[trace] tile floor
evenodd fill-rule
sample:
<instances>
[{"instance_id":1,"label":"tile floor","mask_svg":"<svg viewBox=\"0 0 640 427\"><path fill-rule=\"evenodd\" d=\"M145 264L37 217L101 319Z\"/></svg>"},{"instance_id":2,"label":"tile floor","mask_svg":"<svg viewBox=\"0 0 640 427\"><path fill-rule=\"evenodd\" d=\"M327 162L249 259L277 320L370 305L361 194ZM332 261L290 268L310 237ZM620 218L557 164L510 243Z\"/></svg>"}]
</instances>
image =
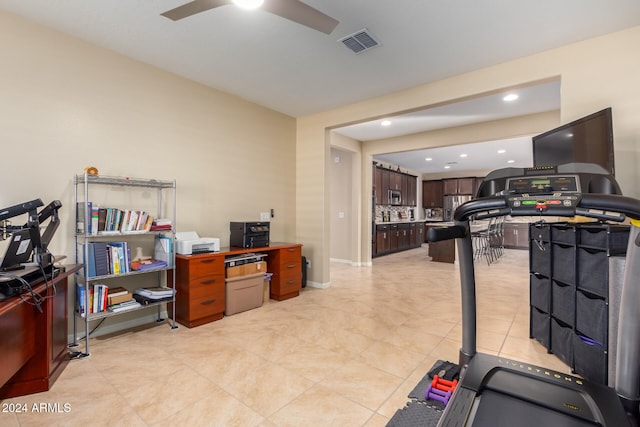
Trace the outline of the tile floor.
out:
<instances>
[{"instance_id":1,"label":"tile floor","mask_svg":"<svg viewBox=\"0 0 640 427\"><path fill-rule=\"evenodd\" d=\"M407 395L438 359L457 361L461 335L458 266L429 261L425 247L375 259L372 267L353 267L343 264L332 265L330 289L303 288L300 297L281 302L269 301L259 308L192 329L184 327L172 331L164 324L91 340L91 357L71 362L49 392L3 401L7 404L57 403L62 409L66 403L69 412L16 414L0 412L0 426L122 426L383 426L407 402ZM568 373L570 369L528 336L528 252L511 249L495 264L478 263L476 270L478 294L478 350L502 355Z\"/></svg>"}]
</instances>

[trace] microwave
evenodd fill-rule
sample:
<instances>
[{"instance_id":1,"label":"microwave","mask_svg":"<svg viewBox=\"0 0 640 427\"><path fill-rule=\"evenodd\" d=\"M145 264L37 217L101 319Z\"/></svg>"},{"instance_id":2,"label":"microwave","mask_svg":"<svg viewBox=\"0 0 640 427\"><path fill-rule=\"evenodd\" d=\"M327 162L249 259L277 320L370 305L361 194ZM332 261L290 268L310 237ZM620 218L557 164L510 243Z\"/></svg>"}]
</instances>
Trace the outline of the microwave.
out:
<instances>
[{"instance_id":1,"label":"microwave","mask_svg":"<svg viewBox=\"0 0 640 427\"><path fill-rule=\"evenodd\" d=\"M389 190L389 204L392 205L401 205L402 200L401 199L401 191L399 190Z\"/></svg>"}]
</instances>

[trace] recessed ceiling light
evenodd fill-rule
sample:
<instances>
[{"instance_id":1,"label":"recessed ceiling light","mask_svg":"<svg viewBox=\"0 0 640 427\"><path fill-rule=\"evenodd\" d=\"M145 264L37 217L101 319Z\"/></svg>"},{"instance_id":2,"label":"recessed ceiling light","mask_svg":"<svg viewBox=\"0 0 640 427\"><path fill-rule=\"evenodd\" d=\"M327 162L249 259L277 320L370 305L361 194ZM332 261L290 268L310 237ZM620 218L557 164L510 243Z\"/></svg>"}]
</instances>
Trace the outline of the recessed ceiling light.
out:
<instances>
[{"instance_id":1,"label":"recessed ceiling light","mask_svg":"<svg viewBox=\"0 0 640 427\"><path fill-rule=\"evenodd\" d=\"M428 157L424 159L426 160L424 161L432 161L432 158Z\"/></svg>"},{"instance_id":2,"label":"recessed ceiling light","mask_svg":"<svg viewBox=\"0 0 640 427\"><path fill-rule=\"evenodd\" d=\"M452 166L448 165L445 165L444 168L446 169L448 169Z\"/></svg>"},{"instance_id":3,"label":"recessed ceiling light","mask_svg":"<svg viewBox=\"0 0 640 427\"><path fill-rule=\"evenodd\" d=\"M381 126L389 126L391 125L391 121L387 120L383 120L381 123Z\"/></svg>"},{"instance_id":4,"label":"recessed ceiling light","mask_svg":"<svg viewBox=\"0 0 640 427\"><path fill-rule=\"evenodd\" d=\"M515 160L508 160L507 163L515 163Z\"/></svg>"},{"instance_id":5,"label":"recessed ceiling light","mask_svg":"<svg viewBox=\"0 0 640 427\"><path fill-rule=\"evenodd\" d=\"M498 154L502 154L506 153L506 150L505 149L501 149L497 151Z\"/></svg>"},{"instance_id":6,"label":"recessed ceiling light","mask_svg":"<svg viewBox=\"0 0 640 427\"><path fill-rule=\"evenodd\" d=\"M233 0L233 3L239 7L245 9L249 9L249 10L258 8L262 5L264 0Z\"/></svg>"},{"instance_id":7,"label":"recessed ceiling light","mask_svg":"<svg viewBox=\"0 0 640 427\"><path fill-rule=\"evenodd\" d=\"M504 101L509 102L517 100L519 97L519 95L513 93L505 96L503 98Z\"/></svg>"},{"instance_id":8,"label":"recessed ceiling light","mask_svg":"<svg viewBox=\"0 0 640 427\"><path fill-rule=\"evenodd\" d=\"M460 154L461 159L462 158L466 158L467 156L467 154L463 153L464 154Z\"/></svg>"}]
</instances>

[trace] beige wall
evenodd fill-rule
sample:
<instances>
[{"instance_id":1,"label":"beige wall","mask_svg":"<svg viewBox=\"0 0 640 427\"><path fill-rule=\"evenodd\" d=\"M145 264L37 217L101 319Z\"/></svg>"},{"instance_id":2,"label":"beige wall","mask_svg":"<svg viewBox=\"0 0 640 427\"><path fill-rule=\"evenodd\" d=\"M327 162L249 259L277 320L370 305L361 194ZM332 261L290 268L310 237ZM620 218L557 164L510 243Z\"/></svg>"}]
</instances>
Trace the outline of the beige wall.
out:
<instances>
[{"instance_id":1,"label":"beige wall","mask_svg":"<svg viewBox=\"0 0 640 427\"><path fill-rule=\"evenodd\" d=\"M260 213L275 209L272 230L272 241L297 241L295 207L296 173L295 119L190 81L5 13L0 13L0 50L3 56L0 71L0 137L2 152L0 206L4 207L40 197L46 203L57 198L62 201L61 218L62 224L51 244L52 253L74 256L73 221L73 176L82 172L85 166L94 165L105 175L178 180L178 231L196 230L201 236L220 237L224 247L229 243L229 220L259 220Z\"/></svg>"},{"instance_id":2,"label":"beige wall","mask_svg":"<svg viewBox=\"0 0 640 427\"><path fill-rule=\"evenodd\" d=\"M561 78L561 124L609 106L613 107L614 125L614 142L617 176L624 192L631 196L639 196L637 164L640 150L640 127L637 122L640 114L640 56L633 54L640 43L640 26L628 30L574 44L404 91L297 119L297 177L297 229L302 242L310 253L314 268L309 271L310 280L325 284L330 282L328 256L329 222L325 202L328 198L329 182L325 173L330 139L326 130L343 125L446 102L548 79ZM363 248L370 246L367 229L370 218L365 205L361 224ZM360 199L371 186L371 175L363 169ZM370 155L362 154L363 165L370 164ZM363 250L363 262L371 257Z\"/></svg>"},{"instance_id":3,"label":"beige wall","mask_svg":"<svg viewBox=\"0 0 640 427\"><path fill-rule=\"evenodd\" d=\"M308 280L324 286L329 283L330 233L330 128L460 99L558 77L562 83L561 124L608 106L613 106L617 176L626 194L639 197L637 165L640 140L639 56L633 54L640 43L640 27L564 47L393 94L306 117L297 120L224 93L216 91L106 50L27 22L12 15L0 13L0 47L3 53L3 65L0 69L0 134L3 150L1 207L38 197L63 201L63 224L51 247L57 253L73 254L72 176L88 165L96 165L103 174L178 179L178 229L199 231L201 235L221 237L224 246L228 241L228 220L257 220L260 212L274 208L273 240L293 240L304 244L303 252L312 262ZM361 244L352 259L364 263L370 262L370 219L371 156L351 142L355 163L356 234Z\"/></svg>"}]
</instances>

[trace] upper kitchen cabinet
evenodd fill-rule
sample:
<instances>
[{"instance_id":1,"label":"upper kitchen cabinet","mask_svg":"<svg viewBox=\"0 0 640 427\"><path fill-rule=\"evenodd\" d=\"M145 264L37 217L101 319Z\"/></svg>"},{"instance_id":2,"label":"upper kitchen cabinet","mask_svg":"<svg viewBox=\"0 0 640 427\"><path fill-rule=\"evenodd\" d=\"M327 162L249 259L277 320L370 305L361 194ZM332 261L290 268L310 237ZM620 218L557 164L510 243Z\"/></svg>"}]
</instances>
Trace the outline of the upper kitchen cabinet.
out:
<instances>
[{"instance_id":1,"label":"upper kitchen cabinet","mask_svg":"<svg viewBox=\"0 0 640 427\"><path fill-rule=\"evenodd\" d=\"M465 178L447 179L443 180L444 195L469 195L474 194L475 178L471 177L472 178Z\"/></svg>"},{"instance_id":2,"label":"upper kitchen cabinet","mask_svg":"<svg viewBox=\"0 0 640 427\"><path fill-rule=\"evenodd\" d=\"M373 181L375 192L375 203L378 205L390 205L391 203L389 196L390 190L400 192L401 205L406 206L416 206L417 192L416 176L396 171L386 168L374 165L373 170Z\"/></svg>"},{"instance_id":3,"label":"upper kitchen cabinet","mask_svg":"<svg viewBox=\"0 0 640 427\"><path fill-rule=\"evenodd\" d=\"M410 202L410 206L414 206L413 207L417 206L417 177L413 176L409 176L409 193L411 196L409 200Z\"/></svg>"},{"instance_id":4,"label":"upper kitchen cabinet","mask_svg":"<svg viewBox=\"0 0 640 427\"><path fill-rule=\"evenodd\" d=\"M390 171L389 176L389 189L394 190L402 190L403 180L404 175L396 172Z\"/></svg>"},{"instance_id":5,"label":"upper kitchen cabinet","mask_svg":"<svg viewBox=\"0 0 640 427\"><path fill-rule=\"evenodd\" d=\"M374 177L375 195L376 199L375 203L378 205L388 205L389 203L388 193L390 182L390 171L386 169L378 167L374 167Z\"/></svg>"},{"instance_id":6,"label":"upper kitchen cabinet","mask_svg":"<svg viewBox=\"0 0 640 427\"><path fill-rule=\"evenodd\" d=\"M443 181L439 180L433 180L431 181L423 181L422 186L423 184L423 208L443 208Z\"/></svg>"}]
</instances>

